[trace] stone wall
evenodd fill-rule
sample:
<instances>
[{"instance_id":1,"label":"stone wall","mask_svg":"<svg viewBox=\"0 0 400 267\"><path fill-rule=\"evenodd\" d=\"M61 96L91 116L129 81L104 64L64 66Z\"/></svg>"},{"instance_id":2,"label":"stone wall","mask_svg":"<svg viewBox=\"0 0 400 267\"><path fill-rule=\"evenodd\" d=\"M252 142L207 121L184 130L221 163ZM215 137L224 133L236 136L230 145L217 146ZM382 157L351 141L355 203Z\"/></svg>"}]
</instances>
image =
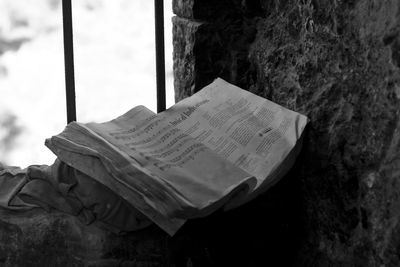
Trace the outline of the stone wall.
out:
<instances>
[{"instance_id":1,"label":"stone wall","mask_svg":"<svg viewBox=\"0 0 400 267\"><path fill-rule=\"evenodd\" d=\"M21 212L0 209L0 266L9 267L51 267L55 266L78 267L94 267L141 266L170 266L166 249L168 238L161 230L154 226L149 227L141 231L129 233L122 235L113 234L100 228L93 224L85 225L76 217L54 211L50 212L38 208L32 210Z\"/></svg>"},{"instance_id":2,"label":"stone wall","mask_svg":"<svg viewBox=\"0 0 400 267\"><path fill-rule=\"evenodd\" d=\"M400 266L400 0L337 0L333 1L295 0L224 0L220 1L202 0L175 0L173 5L174 13L174 67L176 99L181 99L194 93L218 76L291 109L307 115L311 119L302 153L293 171L264 198L258 200L258 208L253 211L270 217L273 225L280 231L284 229L291 235L281 236L289 246L280 246L283 251L274 254L293 258L285 264L299 266ZM273 257L266 249L264 257L267 264ZM238 229L232 235L241 235L246 230ZM264 234L267 247L272 245ZM256 227L263 233L262 226L256 223Z\"/></svg>"}]
</instances>

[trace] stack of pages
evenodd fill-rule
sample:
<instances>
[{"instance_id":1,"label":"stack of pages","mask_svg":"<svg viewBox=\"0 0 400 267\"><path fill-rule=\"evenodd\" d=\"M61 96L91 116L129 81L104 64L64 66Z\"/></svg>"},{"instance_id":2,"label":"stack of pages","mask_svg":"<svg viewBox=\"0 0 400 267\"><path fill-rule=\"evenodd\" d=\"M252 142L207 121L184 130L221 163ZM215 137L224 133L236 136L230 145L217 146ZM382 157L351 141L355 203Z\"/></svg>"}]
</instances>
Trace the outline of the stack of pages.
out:
<instances>
[{"instance_id":1,"label":"stack of pages","mask_svg":"<svg viewBox=\"0 0 400 267\"><path fill-rule=\"evenodd\" d=\"M116 119L103 123L70 123L62 133L46 140L46 144L62 161L95 179L112 190L172 236L182 226L187 219L205 216L220 208L227 210L242 205L264 192L281 178L291 167L300 149L301 137L308 120L306 117L228 83L221 79L216 79L213 83L161 113L156 114L143 106L138 106Z\"/></svg>"}]
</instances>

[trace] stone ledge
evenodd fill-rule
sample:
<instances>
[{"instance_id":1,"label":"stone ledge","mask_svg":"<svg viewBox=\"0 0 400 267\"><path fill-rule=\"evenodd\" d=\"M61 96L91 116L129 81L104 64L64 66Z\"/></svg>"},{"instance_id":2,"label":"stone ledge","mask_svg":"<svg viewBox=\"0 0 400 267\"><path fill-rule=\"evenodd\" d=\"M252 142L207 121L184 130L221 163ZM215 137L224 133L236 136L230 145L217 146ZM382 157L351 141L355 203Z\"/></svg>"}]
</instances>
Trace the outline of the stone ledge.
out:
<instances>
[{"instance_id":1,"label":"stone ledge","mask_svg":"<svg viewBox=\"0 0 400 267\"><path fill-rule=\"evenodd\" d=\"M1 208L0 213L0 266L30 266L35 267L60 266L163 266L168 261L165 246L167 236L156 227L152 227L125 235L116 235L101 229L93 225L84 225L75 217L56 212L47 213L39 208L24 212L12 212Z\"/></svg>"},{"instance_id":2,"label":"stone ledge","mask_svg":"<svg viewBox=\"0 0 400 267\"><path fill-rule=\"evenodd\" d=\"M0 266L16 266L43 267L64 266L68 267L83 266L99 267L128 266L136 267L141 266L167 267L220 266L237 266L256 267L279 262L286 266L291 259L283 256L297 245L297 233L288 231L290 225L298 225L298 222L293 220L293 213L297 208L287 201L290 195L296 194L293 190L287 188L293 181L295 170L265 194L243 206L227 212L217 212L207 217L188 221L172 238L154 225L139 231L129 233L125 235L116 235L98 228L94 225L84 225L75 217L55 212L48 213L40 209L36 209L25 212L11 212L7 210L0 210Z\"/></svg>"}]
</instances>

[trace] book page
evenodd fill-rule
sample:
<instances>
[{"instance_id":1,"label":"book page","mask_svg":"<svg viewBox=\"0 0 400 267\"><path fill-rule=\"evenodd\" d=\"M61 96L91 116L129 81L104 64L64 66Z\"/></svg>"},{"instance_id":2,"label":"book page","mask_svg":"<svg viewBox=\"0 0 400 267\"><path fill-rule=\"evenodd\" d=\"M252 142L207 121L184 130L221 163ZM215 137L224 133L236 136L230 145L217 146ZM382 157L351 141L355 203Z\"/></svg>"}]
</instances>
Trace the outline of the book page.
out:
<instances>
[{"instance_id":1,"label":"book page","mask_svg":"<svg viewBox=\"0 0 400 267\"><path fill-rule=\"evenodd\" d=\"M289 110L270 101L239 88L220 79L218 79L192 96L183 100L162 114L167 117L183 132L192 137L245 171L256 177L259 182L258 186L263 183L269 183L267 176L274 172L294 147L301 135L307 122L307 118L300 114Z\"/></svg>"},{"instance_id":2,"label":"book page","mask_svg":"<svg viewBox=\"0 0 400 267\"><path fill-rule=\"evenodd\" d=\"M95 132L128 155L138 164L138 168L153 178L169 191L174 193L183 204L184 209L177 211L181 214L166 214L170 216L189 218L203 216L222 206L232 197L244 197L246 192L252 191L256 184L255 178L222 157L212 151L203 144L176 127L167 114L160 114L156 115L142 105L133 109L117 119L104 123L90 123L83 126Z\"/></svg>"}]
</instances>

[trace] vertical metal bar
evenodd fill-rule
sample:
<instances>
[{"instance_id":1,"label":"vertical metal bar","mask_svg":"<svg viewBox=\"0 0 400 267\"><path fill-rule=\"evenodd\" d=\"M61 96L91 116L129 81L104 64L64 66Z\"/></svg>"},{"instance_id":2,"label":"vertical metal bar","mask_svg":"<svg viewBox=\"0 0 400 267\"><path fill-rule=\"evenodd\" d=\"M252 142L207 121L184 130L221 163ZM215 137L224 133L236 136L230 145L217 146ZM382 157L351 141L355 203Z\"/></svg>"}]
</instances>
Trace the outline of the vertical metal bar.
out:
<instances>
[{"instance_id":1,"label":"vertical metal bar","mask_svg":"<svg viewBox=\"0 0 400 267\"><path fill-rule=\"evenodd\" d=\"M157 112L163 112L166 108L166 104L165 81L165 62L164 39L164 23L163 4L163 0L154 0L155 16L155 32L156 54L156 72L157 94Z\"/></svg>"},{"instance_id":2,"label":"vertical metal bar","mask_svg":"<svg viewBox=\"0 0 400 267\"><path fill-rule=\"evenodd\" d=\"M69 123L76 120L76 115L75 92L74 69L73 43L72 15L71 0L62 0L63 26L64 48L64 54L65 74L66 96L67 118L67 123Z\"/></svg>"}]
</instances>

